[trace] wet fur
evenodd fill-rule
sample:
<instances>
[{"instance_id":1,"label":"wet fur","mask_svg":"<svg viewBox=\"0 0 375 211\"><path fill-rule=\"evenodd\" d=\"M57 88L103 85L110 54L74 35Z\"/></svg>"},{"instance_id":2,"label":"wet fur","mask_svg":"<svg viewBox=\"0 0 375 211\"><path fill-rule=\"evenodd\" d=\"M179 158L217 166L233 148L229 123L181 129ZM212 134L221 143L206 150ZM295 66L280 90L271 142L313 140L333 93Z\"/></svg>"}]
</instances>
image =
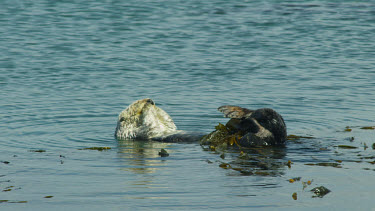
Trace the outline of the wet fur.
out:
<instances>
[{"instance_id":1,"label":"wet fur","mask_svg":"<svg viewBox=\"0 0 375 211\"><path fill-rule=\"evenodd\" d=\"M255 110L251 110L244 108L236 106L222 106L217 109L225 114L223 115L232 119L228 121L226 126L232 129L232 133L240 132L243 136L239 141L239 145L247 147L257 146L278 145L282 145L285 143L287 135L286 126L282 116L272 109L268 108L264 108Z\"/></svg>"},{"instance_id":2,"label":"wet fur","mask_svg":"<svg viewBox=\"0 0 375 211\"><path fill-rule=\"evenodd\" d=\"M177 129L171 117L163 110L155 105L155 103L151 99L148 98L136 101L130 105L123 111L120 114L118 118L115 134L116 139L149 139L155 137L164 136L168 134L176 132Z\"/></svg>"},{"instance_id":3,"label":"wet fur","mask_svg":"<svg viewBox=\"0 0 375 211\"><path fill-rule=\"evenodd\" d=\"M178 131L171 117L163 110L155 105L154 101L148 98L136 101L130 105L125 110L121 112L118 118L115 136L118 140L135 139L146 139L164 142L197 142L203 134L199 133L194 133L182 131ZM286 127L283 118L274 110L267 108L252 110L235 106L226 105L218 108L219 111L223 112L225 117L231 118L226 125L230 130L230 134L239 133L243 135L239 141L239 145L247 147L270 145L283 145L286 140Z\"/></svg>"}]
</instances>

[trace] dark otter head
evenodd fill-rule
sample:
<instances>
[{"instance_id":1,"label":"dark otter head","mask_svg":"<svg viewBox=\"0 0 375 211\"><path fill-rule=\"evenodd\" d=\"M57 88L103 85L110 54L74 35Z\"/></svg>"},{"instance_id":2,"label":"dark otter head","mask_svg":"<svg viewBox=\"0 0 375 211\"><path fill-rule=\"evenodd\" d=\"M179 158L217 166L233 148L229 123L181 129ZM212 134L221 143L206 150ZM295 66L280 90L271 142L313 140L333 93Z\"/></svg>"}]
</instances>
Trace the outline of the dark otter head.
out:
<instances>
[{"instance_id":1,"label":"dark otter head","mask_svg":"<svg viewBox=\"0 0 375 211\"><path fill-rule=\"evenodd\" d=\"M226 124L226 127L230 129L230 133L233 134L239 132L241 133L239 134L245 135L245 134L250 132L252 133L256 133L258 132L260 128L258 124L256 124L255 120L252 118L243 118L239 119L235 118L231 118Z\"/></svg>"},{"instance_id":2,"label":"dark otter head","mask_svg":"<svg viewBox=\"0 0 375 211\"><path fill-rule=\"evenodd\" d=\"M264 108L256 110L251 114L250 118L252 118L256 120L261 126L270 131L273 135L275 140L275 144L283 144L286 140L287 135L286 126L282 116L272 109L268 108Z\"/></svg>"},{"instance_id":3,"label":"dark otter head","mask_svg":"<svg viewBox=\"0 0 375 211\"><path fill-rule=\"evenodd\" d=\"M219 111L223 112L226 117L231 117L231 119L227 122L226 127L230 129L230 134L239 133L243 137L240 142L244 146L274 145L281 145L285 143L287 134L286 129L285 123L281 115L272 109L268 108L264 108L255 110L250 110L235 106L223 106L219 107Z\"/></svg>"},{"instance_id":4,"label":"dark otter head","mask_svg":"<svg viewBox=\"0 0 375 211\"><path fill-rule=\"evenodd\" d=\"M264 108L255 110L252 110L236 106L225 105L218 108L219 111L223 113L225 117L231 118L226 125L229 129L231 134L240 132L243 137L240 141L241 146L249 146L272 145L282 145L285 143L287 134L286 129L285 123L281 115L272 109L268 108Z\"/></svg>"}]
</instances>

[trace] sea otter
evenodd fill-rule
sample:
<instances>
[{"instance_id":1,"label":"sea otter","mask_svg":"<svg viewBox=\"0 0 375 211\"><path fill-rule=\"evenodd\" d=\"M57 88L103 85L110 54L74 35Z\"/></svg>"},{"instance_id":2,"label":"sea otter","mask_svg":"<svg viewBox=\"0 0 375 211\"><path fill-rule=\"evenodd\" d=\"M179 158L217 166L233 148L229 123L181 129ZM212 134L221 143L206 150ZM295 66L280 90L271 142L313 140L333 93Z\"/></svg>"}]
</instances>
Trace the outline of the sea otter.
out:
<instances>
[{"instance_id":1,"label":"sea otter","mask_svg":"<svg viewBox=\"0 0 375 211\"><path fill-rule=\"evenodd\" d=\"M204 134L197 132L189 132L178 130L171 117L162 109L156 106L154 101L148 98L140 100L134 102L121 112L118 118L117 125L115 133L115 137L120 140L134 139L145 140L152 140L166 142L198 142L199 140Z\"/></svg>"},{"instance_id":2,"label":"sea otter","mask_svg":"<svg viewBox=\"0 0 375 211\"><path fill-rule=\"evenodd\" d=\"M223 116L231 118L227 123L226 126L228 128L229 134L238 134L239 139L238 144L245 147L257 146L280 145L284 145L287 137L287 132L285 123L281 115L272 109L268 108L263 108L255 110L251 110L243 108L236 106L232 106L226 105L218 108L218 110L225 114Z\"/></svg>"},{"instance_id":3,"label":"sea otter","mask_svg":"<svg viewBox=\"0 0 375 211\"><path fill-rule=\"evenodd\" d=\"M218 129L207 135L197 132L189 132L178 130L171 117L163 110L155 105L153 100L148 98L136 101L123 111L119 115L116 128L115 137L120 140L133 139L145 139L166 142L196 142L201 141L202 144L209 144L216 141L226 141L234 137L236 138L239 145L245 147L275 145L283 145L286 140L286 127L283 118L274 110L267 108L252 110L235 106L222 106L217 109L224 113L225 117L231 118L225 126L225 132Z\"/></svg>"}]
</instances>

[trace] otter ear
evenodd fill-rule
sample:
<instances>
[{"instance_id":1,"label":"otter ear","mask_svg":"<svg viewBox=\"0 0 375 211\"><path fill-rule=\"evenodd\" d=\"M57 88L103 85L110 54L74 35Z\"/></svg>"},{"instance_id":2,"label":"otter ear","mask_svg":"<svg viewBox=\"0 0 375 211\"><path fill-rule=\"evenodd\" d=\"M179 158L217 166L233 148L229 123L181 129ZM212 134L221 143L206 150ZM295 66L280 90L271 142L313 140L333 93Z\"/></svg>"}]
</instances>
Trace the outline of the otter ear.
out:
<instances>
[{"instance_id":1,"label":"otter ear","mask_svg":"<svg viewBox=\"0 0 375 211\"><path fill-rule=\"evenodd\" d=\"M251 115L251 112L252 114L253 110L251 110L237 106L223 105L225 106L221 106L217 109L221 112L224 113L224 117L233 118L238 118L238 119Z\"/></svg>"}]
</instances>

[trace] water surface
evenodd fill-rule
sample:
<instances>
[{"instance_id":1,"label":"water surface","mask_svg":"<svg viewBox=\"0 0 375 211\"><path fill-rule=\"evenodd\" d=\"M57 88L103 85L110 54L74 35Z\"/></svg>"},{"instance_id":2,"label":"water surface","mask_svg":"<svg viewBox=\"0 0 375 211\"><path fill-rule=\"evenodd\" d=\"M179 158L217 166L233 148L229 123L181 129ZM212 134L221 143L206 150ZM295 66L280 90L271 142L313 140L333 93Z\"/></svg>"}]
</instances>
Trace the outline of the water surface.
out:
<instances>
[{"instance_id":1,"label":"water surface","mask_svg":"<svg viewBox=\"0 0 375 211\"><path fill-rule=\"evenodd\" d=\"M369 210L375 206L373 201L374 151L371 147L375 139L374 130L361 130L361 126L374 126L375 82L375 1L369 1L220 1L124 1L108 0L94 1L4 0L0 9L0 143L1 147L0 164L0 197L2 209L25 210L78 209L82 210L159 209L247 209L251 208L272 209L358 209ZM224 160L213 152L203 150L199 144L172 144L141 142L118 142L113 137L118 114L132 102L148 96L170 114L179 129L210 133L216 124L228 121L215 109L221 105L230 104L251 108L272 107L285 118L289 134L312 136L316 138L289 142L281 154L253 153L266 164L268 175L247 175L239 171L218 167L223 162L252 171L262 170L257 165L236 163L239 151L228 151ZM313 198L309 190L322 185L333 191L322 198ZM312 180L312 184L304 189L301 181L292 183L287 180L301 176L303 181ZM78 150L85 147L112 147L106 151ZM167 149L171 156L162 158L157 155L161 148ZM304 165L318 163L336 163L338 167ZM337 145L352 145L357 149L341 149ZM283 164L289 160L293 162L290 168ZM352 128L352 132L344 132L346 126ZM297 193L298 199L293 201L292 193ZM46 150L39 153L31 150Z\"/></svg>"}]
</instances>

